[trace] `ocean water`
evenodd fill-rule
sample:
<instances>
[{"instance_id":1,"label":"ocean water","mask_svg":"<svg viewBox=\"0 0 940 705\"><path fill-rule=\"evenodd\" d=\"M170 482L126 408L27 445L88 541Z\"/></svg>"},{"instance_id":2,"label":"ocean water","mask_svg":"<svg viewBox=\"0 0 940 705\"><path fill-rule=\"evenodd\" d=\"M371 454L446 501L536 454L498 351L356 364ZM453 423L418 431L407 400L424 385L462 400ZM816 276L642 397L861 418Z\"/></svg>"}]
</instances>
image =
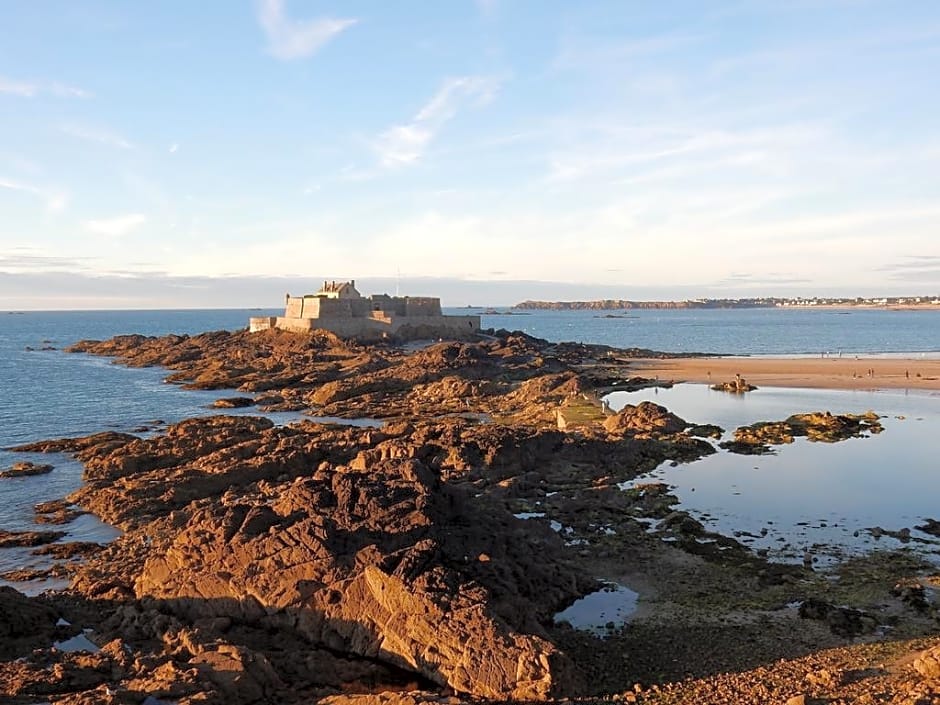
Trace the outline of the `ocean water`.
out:
<instances>
[{"instance_id":1,"label":"ocean water","mask_svg":"<svg viewBox=\"0 0 940 705\"><path fill-rule=\"evenodd\" d=\"M516 312L511 315L483 315L483 326L518 330L554 341L576 341L665 351L747 355L807 355L825 352L851 354L914 353L940 353L940 306L937 310L915 311L874 309L854 310L795 309L787 308L722 310L537 311Z\"/></svg>"},{"instance_id":2,"label":"ocean water","mask_svg":"<svg viewBox=\"0 0 940 705\"><path fill-rule=\"evenodd\" d=\"M164 382L165 369L128 369L103 358L63 353L62 348L85 338L102 339L129 333L157 335L243 328L251 315L273 315L276 311L242 310L189 310L185 311L0 312L0 448L48 438L83 435L102 430L128 431L157 420L171 423L190 416L220 413L207 407L226 392L187 391ZM483 314L483 327L516 329L555 341L569 340L662 350L749 354L811 354L823 350L865 354L908 353L936 355L940 350L940 312L851 311L846 314L832 311L758 309L747 310L623 312L624 318L604 318L605 312L577 311L538 311L523 315ZM0 469L22 459L54 464L51 474L27 478L0 480L0 530L44 529L33 522L33 506L38 502L60 498L81 486L81 465L65 456L35 456L0 451ZM895 438L904 443L904 479L891 486L893 508L937 494L926 458L938 456L934 439L940 399L924 397L908 415L925 419L896 429L890 423L880 438L863 440L865 452ZM860 480L895 466L889 449L881 456L862 452L849 462L840 480L853 493L885 494L885 486L860 484ZM772 472L780 477L807 465L807 458L824 458L825 449L800 450L798 444L761 463L780 463ZM68 540L111 540L116 532L88 516L66 526ZM727 397L703 397L688 418L730 425ZM761 390L746 402L756 418L784 418L775 397L795 392ZM26 549L0 549L0 572L38 563ZM812 410L830 404L831 393L805 390L792 411ZM887 528L927 512L918 503L916 511L873 516ZM878 395L854 405L881 411L909 408ZM698 483L695 497L700 511L724 512L719 502L705 502L704 484ZM750 519L729 504L725 515L751 526ZM731 480L716 469L716 493ZM728 495L756 501L757 492ZM297 414L278 416L275 420L283 423L298 418ZM251 408L223 413L258 413ZM664 471L667 482L679 481Z\"/></svg>"}]
</instances>

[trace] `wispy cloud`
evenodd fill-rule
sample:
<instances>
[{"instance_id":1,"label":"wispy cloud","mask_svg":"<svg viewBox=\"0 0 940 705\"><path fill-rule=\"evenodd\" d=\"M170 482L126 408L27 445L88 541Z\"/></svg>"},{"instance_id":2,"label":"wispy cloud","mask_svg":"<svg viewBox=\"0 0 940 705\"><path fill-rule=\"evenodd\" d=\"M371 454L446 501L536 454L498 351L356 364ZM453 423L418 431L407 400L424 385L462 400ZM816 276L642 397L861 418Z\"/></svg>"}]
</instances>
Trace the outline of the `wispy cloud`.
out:
<instances>
[{"instance_id":1,"label":"wispy cloud","mask_svg":"<svg viewBox=\"0 0 940 705\"><path fill-rule=\"evenodd\" d=\"M601 131L596 134L589 133L550 155L550 171L548 179L552 181L567 181L621 172L628 167L648 167L660 163L674 163L675 159L708 156L713 162L718 159L729 160L740 167L760 161L765 153L789 153L818 144L825 138L827 131L825 125L796 123L736 130L717 128L686 128L681 130L642 128L617 134Z\"/></svg>"},{"instance_id":2,"label":"wispy cloud","mask_svg":"<svg viewBox=\"0 0 940 705\"><path fill-rule=\"evenodd\" d=\"M600 42L596 37L580 39L570 38L564 40L561 47L552 64L555 69L585 69L596 70L599 66L616 67L632 59L670 53L704 41L707 36L681 31L676 31L663 34L628 38L614 42Z\"/></svg>"},{"instance_id":3,"label":"wispy cloud","mask_svg":"<svg viewBox=\"0 0 940 705\"><path fill-rule=\"evenodd\" d=\"M128 234L145 223L147 219L145 215L140 213L133 213L106 218L85 221L83 224L84 229L89 232L112 237L120 237Z\"/></svg>"},{"instance_id":4,"label":"wispy cloud","mask_svg":"<svg viewBox=\"0 0 940 705\"><path fill-rule=\"evenodd\" d=\"M283 60L291 60L305 58L314 54L336 36L355 24L358 20L347 18L321 18L306 20L292 20L286 16L284 0L258 0L258 20L268 39L268 51L277 58Z\"/></svg>"},{"instance_id":5,"label":"wispy cloud","mask_svg":"<svg viewBox=\"0 0 940 705\"><path fill-rule=\"evenodd\" d=\"M121 135L110 130L86 126L70 124L67 124L60 127L60 131L66 134L83 140L121 149L134 149L135 145Z\"/></svg>"},{"instance_id":6,"label":"wispy cloud","mask_svg":"<svg viewBox=\"0 0 940 705\"><path fill-rule=\"evenodd\" d=\"M45 203L47 209L51 212L58 212L65 208L68 201L68 197L67 193L58 189L44 188L17 180L0 177L0 189L4 189L28 194L42 199Z\"/></svg>"},{"instance_id":7,"label":"wispy cloud","mask_svg":"<svg viewBox=\"0 0 940 705\"><path fill-rule=\"evenodd\" d=\"M15 80L0 77L0 94L5 94L28 98L33 98L43 94L66 98L91 98L91 93L83 89L58 82L42 82Z\"/></svg>"},{"instance_id":8,"label":"wispy cloud","mask_svg":"<svg viewBox=\"0 0 940 705\"><path fill-rule=\"evenodd\" d=\"M923 281L927 282L940 281L940 255L915 255L896 262L877 267L874 271L886 272L889 279L904 281Z\"/></svg>"},{"instance_id":9,"label":"wispy cloud","mask_svg":"<svg viewBox=\"0 0 940 705\"><path fill-rule=\"evenodd\" d=\"M732 272L722 280L715 282L713 286L720 288L729 287L752 286L760 287L773 286L786 286L812 283L811 279L786 273L754 273Z\"/></svg>"},{"instance_id":10,"label":"wispy cloud","mask_svg":"<svg viewBox=\"0 0 940 705\"><path fill-rule=\"evenodd\" d=\"M67 271L73 271L87 269L86 261L94 258L82 257L72 257L30 253L31 252L21 253L14 252L7 254L0 252L0 271L12 272L35 271L41 272L62 270Z\"/></svg>"},{"instance_id":11,"label":"wispy cloud","mask_svg":"<svg viewBox=\"0 0 940 705\"><path fill-rule=\"evenodd\" d=\"M382 166L389 168L409 165L418 161L446 123L455 117L460 109L468 104L484 105L494 98L501 84L499 78L482 76L469 76L447 79L434 95L415 115L408 123L393 126L380 135L374 145Z\"/></svg>"}]
</instances>

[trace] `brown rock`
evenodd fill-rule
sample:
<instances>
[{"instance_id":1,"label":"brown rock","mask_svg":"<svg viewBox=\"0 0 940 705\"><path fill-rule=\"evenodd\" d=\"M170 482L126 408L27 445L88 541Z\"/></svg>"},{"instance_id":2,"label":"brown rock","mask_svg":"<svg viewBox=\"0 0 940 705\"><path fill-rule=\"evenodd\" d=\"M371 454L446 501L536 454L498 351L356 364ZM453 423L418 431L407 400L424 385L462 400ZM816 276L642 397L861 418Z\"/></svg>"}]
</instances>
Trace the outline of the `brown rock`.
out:
<instances>
[{"instance_id":1,"label":"brown rock","mask_svg":"<svg viewBox=\"0 0 940 705\"><path fill-rule=\"evenodd\" d=\"M14 658L23 654L36 647L51 645L56 622L58 618L54 610L32 598L27 597L10 587L0 587L0 659Z\"/></svg>"},{"instance_id":2,"label":"brown rock","mask_svg":"<svg viewBox=\"0 0 940 705\"><path fill-rule=\"evenodd\" d=\"M940 646L936 646L920 653L913 663L914 668L922 677L930 679L936 679L940 678Z\"/></svg>"},{"instance_id":3,"label":"brown rock","mask_svg":"<svg viewBox=\"0 0 940 705\"><path fill-rule=\"evenodd\" d=\"M689 426L687 422L670 412L666 408L651 402L641 402L638 406L627 405L616 414L607 418L603 425L609 433L619 435L660 434L672 434L679 433Z\"/></svg>"},{"instance_id":4,"label":"brown rock","mask_svg":"<svg viewBox=\"0 0 940 705\"><path fill-rule=\"evenodd\" d=\"M66 535L66 532L56 531L38 531L16 532L0 530L0 548L19 547L29 547L38 546L51 543Z\"/></svg>"},{"instance_id":5,"label":"brown rock","mask_svg":"<svg viewBox=\"0 0 940 705\"><path fill-rule=\"evenodd\" d=\"M48 464L35 464L31 462L16 462L8 469L0 472L0 478L11 478L32 476L46 474L53 470L53 466Z\"/></svg>"},{"instance_id":6,"label":"brown rock","mask_svg":"<svg viewBox=\"0 0 940 705\"><path fill-rule=\"evenodd\" d=\"M417 460L382 462L362 472L341 469L310 479L300 479L269 497L263 495L223 507L207 505L191 514L171 544L148 560L134 587L139 598L154 597L188 618L222 614L246 621L277 613L291 615L292 624L310 643L383 661L459 691L492 698L542 699L573 683L573 675L559 651L544 636L539 625L562 602L575 596L581 579L546 558L547 545L539 549L539 562L532 561L533 551L504 535L499 536L455 494L442 488L428 468ZM482 553L494 558L490 561L465 561Z\"/></svg>"},{"instance_id":7,"label":"brown rock","mask_svg":"<svg viewBox=\"0 0 940 705\"><path fill-rule=\"evenodd\" d=\"M242 408L251 406L255 404L255 400L250 397L227 397L215 400L212 405L215 408L222 408L226 409L237 408Z\"/></svg>"}]
</instances>

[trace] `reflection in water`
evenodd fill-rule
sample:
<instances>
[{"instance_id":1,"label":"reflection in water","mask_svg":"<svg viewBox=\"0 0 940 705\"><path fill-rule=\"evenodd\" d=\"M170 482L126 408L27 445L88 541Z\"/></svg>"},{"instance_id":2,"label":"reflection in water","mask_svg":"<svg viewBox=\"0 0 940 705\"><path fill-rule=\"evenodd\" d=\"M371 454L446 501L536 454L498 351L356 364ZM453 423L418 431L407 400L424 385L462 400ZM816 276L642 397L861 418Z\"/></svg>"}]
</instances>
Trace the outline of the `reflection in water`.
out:
<instances>
[{"instance_id":1,"label":"reflection in water","mask_svg":"<svg viewBox=\"0 0 940 705\"><path fill-rule=\"evenodd\" d=\"M890 530L913 529L909 546L940 563L940 546L935 538L913 528L928 518L940 518L936 497L940 488L940 477L934 472L932 459L940 456L940 435L936 431L940 414L940 400L936 395L898 392L871 392L766 388L742 396L712 391L703 385L679 385L671 389L611 394L607 398L613 410L642 401L655 401L691 422L720 424L729 436L735 427L763 420L781 420L794 413L828 410L834 413L862 413L870 408L883 416L884 434L832 444L812 443L800 437L791 445L776 446L776 455L744 456L721 452L690 464L672 467L667 463L635 482L660 481L670 485L683 507L708 524L711 530L736 537L753 549L767 549L774 559L801 561L807 550L822 562L841 553L859 553L876 547L895 548L900 544L888 536L876 540L867 529L879 526Z\"/></svg>"},{"instance_id":2,"label":"reflection in water","mask_svg":"<svg viewBox=\"0 0 940 705\"><path fill-rule=\"evenodd\" d=\"M605 583L601 589L578 600L566 609L555 615L556 623L567 622L576 629L590 631L602 637L612 628L620 627L636 611L638 596L636 592L624 586L614 583Z\"/></svg>"}]
</instances>

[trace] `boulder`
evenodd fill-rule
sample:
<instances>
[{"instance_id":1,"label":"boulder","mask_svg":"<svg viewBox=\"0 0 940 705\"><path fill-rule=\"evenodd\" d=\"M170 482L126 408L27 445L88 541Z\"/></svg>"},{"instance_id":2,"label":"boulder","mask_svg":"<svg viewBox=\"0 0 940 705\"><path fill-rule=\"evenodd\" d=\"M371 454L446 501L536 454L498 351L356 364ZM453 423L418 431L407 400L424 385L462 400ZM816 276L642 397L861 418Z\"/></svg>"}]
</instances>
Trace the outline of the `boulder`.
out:
<instances>
[{"instance_id":1,"label":"boulder","mask_svg":"<svg viewBox=\"0 0 940 705\"><path fill-rule=\"evenodd\" d=\"M32 476L46 474L53 470L53 466L48 464L35 464L31 462L17 462L7 469L0 472L0 478L11 478Z\"/></svg>"},{"instance_id":2,"label":"boulder","mask_svg":"<svg viewBox=\"0 0 940 705\"><path fill-rule=\"evenodd\" d=\"M617 413L607 418L604 423L605 429L610 433L616 435L665 435L679 433L688 427L689 423L668 411L666 408L651 402L642 402L637 405L627 405Z\"/></svg>"}]
</instances>

